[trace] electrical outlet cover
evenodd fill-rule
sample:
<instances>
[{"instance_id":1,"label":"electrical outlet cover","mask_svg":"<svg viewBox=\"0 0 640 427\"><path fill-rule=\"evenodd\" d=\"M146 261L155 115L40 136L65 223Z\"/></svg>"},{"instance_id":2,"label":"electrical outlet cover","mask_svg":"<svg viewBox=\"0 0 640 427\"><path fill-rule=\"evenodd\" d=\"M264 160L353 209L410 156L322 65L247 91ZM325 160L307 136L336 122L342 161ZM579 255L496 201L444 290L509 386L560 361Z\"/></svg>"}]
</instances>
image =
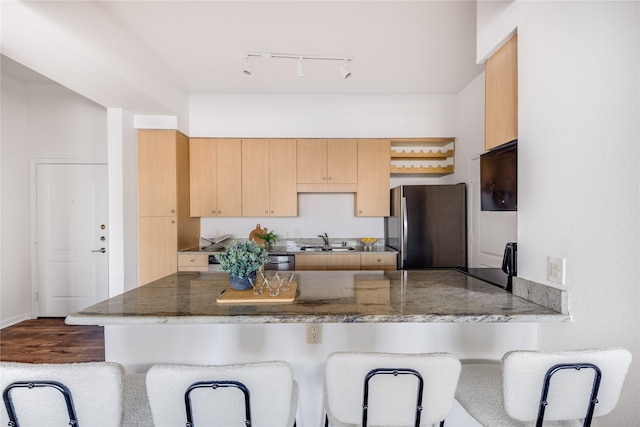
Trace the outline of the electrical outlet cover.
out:
<instances>
[{"instance_id":1,"label":"electrical outlet cover","mask_svg":"<svg viewBox=\"0 0 640 427\"><path fill-rule=\"evenodd\" d=\"M322 342L322 324L307 324L306 329L306 338L307 343L316 344Z\"/></svg>"},{"instance_id":2,"label":"electrical outlet cover","mask_svg":"<svg viewBox=\"0 0 640 427\"><path fill-rule=\"evenodd\" d=\"M548 280L551 282L556 283L561 285L565 285L565 259L561 258L553 257L548 257L548 266L547 264Z\"/></svg>"}]
</instances>

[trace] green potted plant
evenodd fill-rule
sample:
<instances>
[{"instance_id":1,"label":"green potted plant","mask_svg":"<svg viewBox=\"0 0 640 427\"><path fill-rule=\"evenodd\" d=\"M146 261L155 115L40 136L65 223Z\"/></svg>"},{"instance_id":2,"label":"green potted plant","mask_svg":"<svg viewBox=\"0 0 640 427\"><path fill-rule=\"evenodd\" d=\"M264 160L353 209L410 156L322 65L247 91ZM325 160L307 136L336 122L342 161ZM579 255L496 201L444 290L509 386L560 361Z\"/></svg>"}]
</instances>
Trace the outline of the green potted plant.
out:
<instances>
[{"instance_id":1,"label":"green potted plant","mask_svg":"<svg viewBox=\"0 0 640 427\"><path fill-rule=\"evenodd\" d=\"M252 287L249 278L255 280L257 272L267 260L267 253L266 249L251 240L241 241L236 240L226 247L224 252L218 253L214 255L220 264L220 270L229 272L229 280L232 289L241 290L249 289Z\"/></svg>"},{"instance_id":2,"label":"green potted plant","mask_svg":"<svg viewBox=\"0 0 640 427\"><path fill-rule=\"evenodd\" d=\"M262 234L257 234L256 237L263 240L265 243L265 247L267 251L270 249L271 245L276 243L276 242L279 237L279 235L278 235L272 231L270 231L270 232Z\"/></svg>"}]
</instances>

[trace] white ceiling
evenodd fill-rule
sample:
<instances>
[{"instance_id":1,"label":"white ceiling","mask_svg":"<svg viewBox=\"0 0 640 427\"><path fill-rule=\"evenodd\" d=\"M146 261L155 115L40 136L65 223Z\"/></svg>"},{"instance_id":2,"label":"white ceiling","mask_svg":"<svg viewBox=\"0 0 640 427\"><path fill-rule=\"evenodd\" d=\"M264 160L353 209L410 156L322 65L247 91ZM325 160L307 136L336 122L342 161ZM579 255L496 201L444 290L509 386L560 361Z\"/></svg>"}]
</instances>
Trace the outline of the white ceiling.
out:
<instances>
[{"instance_id":1,"label":"white ceiling","mask_svg":"<svg viewBox=\"0 0 640 427\"><path fill-rule=\"evenodd\" d=\"M103 1L98 3L106 13L145 49L158 59L176 79L178 85L188 92L250 93L393 94L456 94L483 70L483 66L475 64L476 32L476 1L444 1L279 1ZM305 61L305 78L296 78L296 59L252 59L253 76L247 77L242 73L245 52L260 52L264 51L310 55L351 56L355 59L350 63L351 77L345 81L338 72L339 61Z\"/></svg>"},{"instance_id":2,"label":"white ceiling","mask_svg":"<svg viewBox=\"0 0 640 427\"><path fill-rule=\"evenodd\" d=\"M172 80L174 85L186 92L282 94L457 94L483 70L483 65L476 65L476 2L455 0L437 1L205 1L151 1L95 1L106 20L111 20L126 33L125 39L91 25L92 16L83 16L79 11L72 21L62 25L79 24L86 36L106 40L129 40L131 46L122 46L122 52L133 46L146 51ZM296 59L250 59L254 75L247 77L242 73L246 52L274 52L307 55L348 56L355 58L347 65L353 75L345 81L339 73L340 61L304 61L305 78L296 78ZM27 84L46 84L52 82L2 55L2 73Z\"/></svg>"}]
</instances>

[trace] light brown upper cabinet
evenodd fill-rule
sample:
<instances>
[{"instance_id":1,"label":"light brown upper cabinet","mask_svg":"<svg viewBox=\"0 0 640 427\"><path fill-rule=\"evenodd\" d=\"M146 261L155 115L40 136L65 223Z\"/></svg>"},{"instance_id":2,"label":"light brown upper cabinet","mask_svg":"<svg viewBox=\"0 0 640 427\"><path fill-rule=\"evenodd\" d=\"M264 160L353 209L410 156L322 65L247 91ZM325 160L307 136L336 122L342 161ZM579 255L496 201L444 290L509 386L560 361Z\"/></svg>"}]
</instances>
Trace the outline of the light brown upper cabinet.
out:
<instances>
[{"instance_id":1,"label":"light brown upper cabinet","mask_svg":"<svg viewBox=\"0 0 640 427\"><path fill-rule=\"evenodd\" d=\"M517 33L486 61L485 68L485 149L488 150L518 138L518 81L517 58Z\"/></svg>"},{"instance_id":2,"label":"light brown upper cabinet","mask_svg":"<svg viewBox=\"0 0 640 427\"><path fill-rule=\"evenodd\" d=\"M357 139L298 139L297 144L297 187L299 192L355 192L357 187L358 171L357 173L358 162L357 158L358 154Z\"/></svg>"},{"instance_id":3,"label":"light brown upper cabinet","mask_svg":"<svg viewBox=\"0 0 640 427\"><path fill-rule=\"evenodd\" d=\"M190 138L190 165L191 195L190 200L191 216L196 217L238 217L242 215L241 181L242 171L241 148L241 139Z\"/></svg>"},{"instance_id":4,"label":"light brown upper cabinet","mask_svg":"<svg viewBox=\"0 0 640 427\"><path fill-rule=\"evenodd\" d=\"M189 142L186 136L174 130L139 130L138 135L138 193L139 215L139 284L141 285L176 272L177 268L176 251L193 247L198 245L200 236L200 220L189 216Z\"/></svg>"},{"instance_id":5,"label":"light brown upper cabinet","mask_svg":"<svg viewBox=\"0 0 640 427\"><path fill-rule=\"evenodd\" d=\"M270 142L270 174L269 181L270 187L269 191L270 199L270 216L298 216L297 185L296 181L297 171L296 161L297 145L295 140L277 139L272 139Z\"/></svg>"},{"instance_id":6,"label":"light brown upper cabinet","mask_svg":"<svg viewBox=\"0 0 640 427\"><path fill-rule=\"evenodd\" d=\"M376 217L389 216L390 212L390 150L391 145L390 140L381 140L374 139L370 140L358 140L358 145L357 190L355 204L355 216L372 216Z\"/></svg>"},{"instance_id":7,"label":"light brown upper cabinet","mask_svg":"<svg viewBox=\"0 0 640 427\"><path fill-rule=\"evenodd\" d=\"M242 143L242 216L297 216L296 163L296 141L292 139L244 139Z\"/></svg>"},{"instance_id":8,"label":"light brown upper cabinet","mask_svg":"<svg viewBox=\"0 0 640 427\"><path fill-rule=\"evenodd\" d=\"M182 147L177 138L187 138L175 131L155 130L140 130L138 134L138 200L140 216L178 216L178 178L177 173L179 161L185 165L188 174L188 146Z\"/></svg>"}]
</instances>

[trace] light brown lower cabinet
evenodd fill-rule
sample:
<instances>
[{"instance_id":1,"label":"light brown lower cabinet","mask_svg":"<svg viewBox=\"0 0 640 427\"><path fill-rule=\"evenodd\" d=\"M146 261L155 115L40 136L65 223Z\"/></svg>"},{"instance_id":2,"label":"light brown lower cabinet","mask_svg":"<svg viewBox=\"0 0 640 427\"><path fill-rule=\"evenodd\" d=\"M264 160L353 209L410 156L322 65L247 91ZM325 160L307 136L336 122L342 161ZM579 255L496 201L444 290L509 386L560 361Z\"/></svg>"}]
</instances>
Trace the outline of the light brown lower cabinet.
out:
<instances>
[{"instance_id":1,"label":"light brown lower cabinet","mask_svg":"<svg viewBox=\"0 0 640 427\"><path fill-rule=\"evenodd\" d=\"M139 217L139 284L142 285L169 275L175 273L177 269L176 250L178 247L178 227L176 217Z\"/></svg>"},{"instance_id":2,"label":"light brown lower cabinet","mask_svg":"<svg viewBox=\"0 0 640 427\"><path fill-rule=\"evenodd\" d=\"M209 264L208 263L209 254L178 254L177 259L178 271L208 271Z\"/></svg>"},{"instance_id":3,"label":"light brown lower cabinet","mask_svg":"<svg viewBox=\"0 0 640 427\"><path fill-rule=\"evenodd\" d=\"M347 254L343 255L323 254L302 254L300 255L295 255L296 270L360 270L360 254Z\"/></svg>"},{"instance_id":4,"label":"light brown lower cabinet","mask_svg":"<svg viewBox=\"0 0 640 427\"><path fill-rule=\"evenodd\" d=\"M351 254L303 254L295 255L295 262L296 270L396 270L396 259L397 255L393 253L353 253Z\"/></svg>"},{"instance_id":5,"label":"light brown lower cabinet","mask_svg":"<svg viewBox=\"0 0 640 427\"><path fill-rule=\"evenodd\" d=\"M362 253L361 256L361 263L360 270L397 270L397 255L393 253Z\"/></svg>"}]
</instances>

